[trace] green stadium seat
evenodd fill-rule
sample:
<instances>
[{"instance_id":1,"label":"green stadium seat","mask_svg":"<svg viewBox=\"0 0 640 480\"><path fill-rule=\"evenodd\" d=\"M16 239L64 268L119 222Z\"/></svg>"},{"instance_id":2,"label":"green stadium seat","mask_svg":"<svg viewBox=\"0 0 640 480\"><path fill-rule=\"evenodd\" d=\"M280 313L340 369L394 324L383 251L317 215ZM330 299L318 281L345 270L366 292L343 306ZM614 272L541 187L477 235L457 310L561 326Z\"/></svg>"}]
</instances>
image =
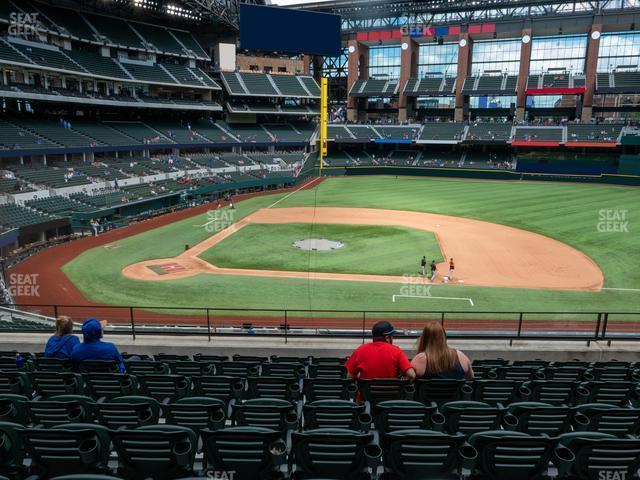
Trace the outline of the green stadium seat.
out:
<instances>
[{"instance_id":1,"label":"green stadium seat","mask_svg":"<svg viewBox=\"0 0 640 480\"><path fill-rule=\"evenodd\" d=\"M86 360L79 363L79 371L82 373L119 373L119 365L117 361Z\"/></svg>"},{"instance_id":2,"label":"green stadium seat","mask_svg":"<svg viewBox=\"0 0 640 480\"><path fill-rule=\"evenodd\" d=\"M134 430L120 430L112 434L113 444L118 456L118 474L127 479L152 478L156 480L176 479L193 473L193 466L197 449L197 438L195 433L189 428L173 425L144 426Z\"/></svg>"},{"instance_id":3,"label":"green stadium seat","mask_svg":"<svg viewBox=\"0 0 640 480\"><path fill-rule=\"evenodd\" d=\"M462 400L468 398L472 392L472 388L465 380L443 379L420 379L415 381L415 400L425 404L429 404L434 403L438 405L442 405L449 402Z\"/></svg>"},{"instance_id":4,"label":"green stadium seat","mask_svg":"<svg viewBox=\"0 0 640 480\"><path fill-rule=\"evenodd\" d=\"M554 453L554 462L558 470L558 478L572 478L590 480L636 478L640 463L640 438L618 438L604 433L592 432L573 432L558 436L558 443Z\"/></svg>"},{"instance_id":5,"label":"green stadium seat","mask_svg":"<svg viewBox=\"0 0 640 480\"><path fill-rule=\"evenodd\" d=\"M341 429L317 429L303 432L293 432L291 452L289 463L291 468L295 466L295 477L302 479L312 479L328 478L344 480L358 478L368 478L371 470L376 470L380 462L381 452L380 447L374 443L374 434Z\"/></svg>"},{"instance_id":6,"label":"green stadium seat","mask_svg":"<svg viewBox=\"0 0 640 480\"><path fill-rule=\"evenodd\" d=\"M335 428L359 431L369 431L372 421L371 415L365 411L366 409L365 404L357 404L351 401L345 400L326 399L305 403L303 407L303 429Z\"/></svg>"},{"instance_id":7,"label":"green stadium seat","mask_svg":"<svg viewBox=\"0 0 640 480\"><path fill-rule=\"evenodd\" d=\"M473 392L470 399L477 401L485 402L491 405L496 405L500 404L505 405L516 401L519 397L519 392L520 382L509 380L477 380L473 382Z\"/></svg>"},{"instance_id":8,"label":"green stadium seat","mask_svg":"<svg viewBox=\"0 0 640 480\"><path fill-rule=\"evenodd\" d=\"M158 401L152 398L141 396L124 396L111 399L110 401L96 404L94 410L96 417L100 424L114 430L123 429L132 429L144 426L154 425L158 424L160 412L160 406Z\"/></svg>"},{"instance_id":9,"label":"green stadium seat","mask_svg":"<svg viewBox=\"0 0 640 480\"><path fill-rule=\"evenodd\" d=\"M33 391L31 383L27 373L22 372L0 371L0 394L8 393L9 394L26 395L30 397Z\"/></svg>"},{"instance_id":10,"label":"green stadium seat","mask_svg":"<svg viewBox=\"0 0 640 480\"><path fill-rule=\"evenodd\" d=\"M190 394L191 388L191 382L190 378L183 375L139 375L136 377L139 383L139 388L140 394L154 398L162 402L173 401L186 396Z\"/></svg>"},{"instance_id":11,"label":"green stadium seat","mask_svg":"<svg viewBox=\"0 0 640 480\"><path fill-rule=\"evenodd\" d=\"M206 464L205 469L214 471L227 472L234 471L237 478L263 480L282 478L279 468L283 462L286 449L286 445L282 439L280 432L266 428L252 427L233 427L220 430L210 430L206 429L201 431Z\"/></svg>"},{"instance_id":12,"label":"green stadium seat","mask_svg":"<svg viewBox=\"0 0 640 480\"><path fill-rule=\"evenodd\" d=\"M585 368L578 366L550 366L540 370L540 372L546 380L563 381L567 381L571 382L583 380L584 374L586 372Z\"/></svg>"},{"instance_id":13,"label":"green stadium seat","mask_svg":"<svg viewBox=\"0 0 640 480\"><path fill-rule=\"evenodd\" d=\"M477 451L477 457L464 461L464 466L469 469L471 478L477 477L499 480L528 479L533 480L547 478L548 468L553 450L553 441L547 437L537 436L531 436L523 433L499 430L475 433L469 437L469 444Z\"/></svg>"},{"instance_id":14,"label":"green stadium seat","mask_svg":"<svg viewBox=\"0 0 640 480\"><path fill-rule=\"evenodd\" d=\"M247 398L251 399L256 398L274 398L286 400L291 402L296 401L300 398L300 383L298 378L292 377L277 377L247 377Z\"/></svg>"},{"instance_id":15,"label":"green stadium seat","mask_svg":"<svg viewBox=\"0 0 640 480\"><path fill-rule=\"evenodd\" d=\"M235 361L228 361L215 363L215 374L217 375L237 377L246 377L253 374L254 375L259 373L259 364L262 362L257 362L251 361L249 362Z\"/></svg>"},{"instance_id":16,"label":"green stadium seat","mask_svg":"<svg viewBox=\"0 0 640 480\"><path fill-rule=\"evenodd\" d=\"M573 426L575 431L586 431L604 433L616 436L621 438L630 435L638 436L640 433L640 409L636 408L625 408L609 404L595 403L581 405L575 408L575 413L573 417Z\"/></svg>"},{"instance_id":17,"label":"green stadium seat","mask_svg":"<svg viewBox=\"0 0 640 480\"><path fill-rule=\"evenodd\" d=\"M258 363L260 364L268 362L270 360L269 357L264 356L260 356L242 355L236 354L232 356L232 358L234 362L245 362Z\"/></svg>"},{"instance_id":18,"label":"green stadium seat","mask_svg":"<svg viewBox=\"0 0 640 480\"><path fill-rule=\"evenodd\" d=\"M107 473L110 450L110 434L108 429L102 425L86 423L71 423L50 428L30 428L21 432L24 449L32 461L31 468L32 472L45 478L66 474Z\"/></svg>"},{"instance_id":19,"label":"green stadium seat","mask_svg":"<svg viewBox=\"0 0 640 480\"><path fill-rule=\"evenodd\" d=\"M509 405L503 418L505 429L525 433L531 435L545 435L549 437L555 437L561 434L569 432L572 424L573 410L567 406L557 406L546 403L538 402L517 402Z\"/></svg>"},{"instance_id":20,"label":"green stadium seat","mask_svg":"<svg viewBox=\"0 0 640 480\"><path fill-rule=\"evenodd\" d=\"M396 478L406 480L413 480L458 478L461 469L461 465L464 455L475 456L475 451L464 444L464 435L450 435L434 431L415 429L408 429L391 432L385 435L381 443L383 454L383 464L386 475L390 478Z\"/></svg>"},{"instance_id":21,"label":"green stadium seat","mask_svg":"<svg viewBox=\"0 0 640 480\"><path fill-rule=\"evenodd\" d=\"M40 372L70 372L73 367L72 363L70 359L60 359L52 357L39 357L37 356L33 358L34 369Z\"/></svg>"},{"instance_id":22,"label":"green stadium seat","mask_svg":"<svg viewBox=\"0 0 640 480\"><path fill-rule=\"evenodd\" d=\"M86 393L96 400L103 399L109 399L122 396L132 395L137 392L137 382L134 376L128 374L110 373L84 373L83 377L85 384Z\"/></svg>"},{"instance_id":23,"label":"green stadium seat","mask_svg":"<svg viewBox=\"0 0 640 480\"><path fill-rule=\"evenodd\" d=\"M523 383L520 389L520 393L523 399L528 401L541 402L556 405L573 405L575 402L578 382L570 381L542 380L534 380L532 381Z\"/></svg>"},{"instance_id":24,"label":"green stadium seat","mask_svg":"<svg viewBox=\"0 0 640 480\"><path fill-rule=\"evenodd\" d=\"M70 372L41 372L29 372L28 375L33 386L36 395L46 398L57 395L70 394L74 394L79 395L83 394L83 384L81 375Z\"/></svg>"},{"instance_id":25,"label":"green stadium seat","mask_svg":"<svg viewBox=\"0 0 640 480\"><path fill-rule=\"evenodd\" d=\"M93 412L92 406L94 402L87 397L79 398L81 396L66 395L64 396L53 397L49 400L28 401L26 405L29 417L33 425L37 427L48 428L58 425L70 423L89 423L93 421Z\"/></svg>"},{"instance_id":26,"label":"green stadium seat","mask_svg":"<svg viewBox=\"0 0 640 480\"><path fill-rule=\"evenodd\" d=\"M362 401L366 401L373 405L379 402L387 400L404 400L413 398L414 388L407 380L391 379L377 379L363 380L359 379L357 382L358 388Z\"/></svg>"},{"instance_id":27,"label":"green stadium seat","mask_svg":"<svg viewBox=\"0 0 640 480\"><path fill-rule=\"evenodd\" d=\"M169 373L169 368L167 364L163 362L148 360L125 360L125 366L126 372L133 375L163 374Z\"/></svg>"},{"instance_id":28,"label":"green stadium seat","mask_svg":"<svg viewBox=\"0 0 640 480\"><path fill-rule=\"evenodd\" d=\"M500 428L503 415L503 409L481 402L461 400L463 401L457 401L449 402L439 407L439 415L433 416L434 429L443 431L452 435L460 433L466 435L470 435L478 432L496 430Z\"/></svg>"},{"instance_id":29,"label":"green stadium seat","mask_svg":"<svg viewBox=\"0 0 640 480\"><path fill-rule=\"evenodd\" d=\"M23 425L27 425L29 421L28 411L26 405L29 400L29 398L23 395L0 393L0 422L4 422L17 423Z\"/></svg>"},{"instance_id":30,"label":"green stadium seat","mask_svg":"<svg viewBox=\"0 0 640 480\"><path fill-rule=\"evenodd\" d=\"M506 380L521 381L519 382L530 380L537 378L538 367L524 366L517 367L513 366L502 366L494 368L491 374L489 374L488 378L494 378L500 380Z\"/></svg>"},{"instance_id":31,"label":"green stadium seat","mask_svg":"<svg viewBox=\"0 0 640 480\"><path fill-rule=\"evenodd\" d=\"M291 430L297 428L298 418L296 405L286 400L275 398L258 398L247 400L241 403L236 403L231 405L232 414L231 417L233 426L246 426L267 428L281 432L285 434L287 430Z\"/></svg>"},{"instance_id":32,"label":"green stadium seat","mask_svg":"<svg viewBox=\"0 0 640 480\"><path fill-rule=\"evenodd\" d=\"M0 475L5 475L13 479L22 477L25 474L23 465L25 454L21 434L25 428L19 424L10 422L0 421Z\"/></svg>"},{"instance_id":33,"label":"green stadium seat","mask_svg":"<svg viewBox=\"0 0 640 480\"><path fill-rule=\"evenodd\" d=\"M195 376L210 375L215 371L215 367L213 363L201 361L197 362L188 360L186 361L166 361L172 374L188 376Z\"/></svg>"},{"instance_id":34,"label":"green stadium seat","mask_svg":"<svg viewBox=\"0 0 640 480\"><path fill-rule=\"evenodd\" d=\"M583 379L590 381L621 382L632 381L636 381L640 380L637 371L628 367L614 368L604 368L601 367L597 368L592 368L587 370L584 374Z\"/></svg>"},{"instance_id":35,"label":"green stadium seat","mask_svg":"<svg viewBox=\"0 0 640 480\"><path fill-rule=\"evenodd\" d=\"M616 382L592 381L588 382L582 382L577 388L578 397L577 401L579 404L596 403L605 403L622 406L630 405L636 405L640 400L640 386L635 382L624 381Z\"/></svg>"},{"instance_id":36,"label":"green stadium seat","mask_svg":"<svg viewBox=\"0 0 640 480\"><path fill-rule=\"evenodd\" d=\"M308 357L297 357L283 356L273 355L268 359L272 363L283 363L296 364L307 365L311 359Z\"/></svg>"},{"instance_id":37,"label":"green stadium seat","mask_svg":"<svg viewBox=\"0 0 640 480\"><path fill-rule=\"evenodd\" d=\"M261 375L266 376L293 377L301 378L305 376L305 366L298 363L279 363L263 363L261 366Z\"/></svg>"},{"instance_id":38,"label":"green stadium seat","mask_svg":"<svg viewBox=\"0 0 640 480\"><path fill-rule=\"evenodd\" d=\"M162 409L166 424L187 427L191 429L198 435L201 430L206 428L215 430L224 428L227 415L227 404L222 400L206 397L188 397L167 405L163 405Z\"/></svg>"},{"instance_id":39,"label":"green stadium seat","mask_svg":"<svg viewBox=\"0 0 640 480\"><path fill-rule=\"evenodd\" d=\"M388 400L379 402L373 405L372 409L374 422L376 429L383 436L390 432L398 430L415 429L430 429L432 425L432 418L436 412L436 405L427 406L417 401L403 400Z\"/></svg>"},{"instance_id":40,"label":"green stadium seat","mask_svg":"<svg viewBox=\"0 0 640 480\"><path fill-rule=\"evenodd\" d=\"M77 475L70 475L56 476L50 480L124 480L119 477L109 476L111 475L91 474L81 474Z\"/></svg>"},{"instance_id":41,"label":"green stadium seat","mask_svg":"<svg viewBox=\"0 0 640 480\"><path fill-rule=\"evenodd\" d=\"M217 355L198 354L200 353L193 355L193 360L195 361L212 362L214 363L219 362L224 362L229 360L227 356Z\"/></svg>"},{"instance_id":42,"label":"green stadium seat","mask_svg":"<svg viewBox=\"0 0 640 480\"><path fill-rule=\"evenodd\" d=\"M179 354L170 354L160 353L155 355L154 356L154 360L158 362L184 361L191 361L189 355Z\"/></svg>"},{"instance_id":43,"label":"green stadium seat","mask_svg":"<svg viewBox=\"0 0 640 480\"><path fill-rule=\"evenodd\" d=\"M310 378L330 378L343 379L347 377L347 373L346 369L344 365L336 364L310 364L308 367L308 374Z\"/></svg>"},{"instance_id":44,"label":"green stadium seat","mask_svg":"<svg viewBox=\"0 0 640 480\"><path fill-rule=\"evenodd\" d=\"M307 402L312 402L318 400L329 399L352 400L356 397L357 387L353 380L344 378L319 377L317 378L305 378L303 384L303 390L304 396Z\"/></svg>"},{"instance_id":45,"label":"green stadium seat","mask_svg":"<svg viewBox=\"0 0 640 480\"><path fill-rule=\"evenodd\" d=\"M26 370L26 365L20 368L17 366L15 354L11 356L0 356L0 370L13 370L18 371L18 370L22 371Z\"/></svg>"},{"instance_id":46,"label":"green stadium seat","mask_svg":"<svg viewBox=\"0 0 640 480\"><path fill-rule=\"evenodd\" d=\"M244 384L242 378L227 376L213 375L211 376L192 376L191 380L193 384L193 395L200 397L205 397L219 399L228 404L234 399L240 399L244 392Z\"/></svg>"}]
</instances>

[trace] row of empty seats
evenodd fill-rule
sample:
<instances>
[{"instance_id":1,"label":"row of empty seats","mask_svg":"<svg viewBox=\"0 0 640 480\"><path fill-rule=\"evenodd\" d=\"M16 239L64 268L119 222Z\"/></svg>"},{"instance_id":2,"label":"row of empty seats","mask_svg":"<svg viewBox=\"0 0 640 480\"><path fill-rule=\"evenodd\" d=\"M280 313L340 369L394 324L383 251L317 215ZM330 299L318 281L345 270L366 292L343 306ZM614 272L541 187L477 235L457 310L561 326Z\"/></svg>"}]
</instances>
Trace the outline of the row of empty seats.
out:
<instances>
[{"instance_id":1,"label":"row of empty seats","mask_svg":"<svg viewBox=\"0 0 640 480\"><path fill-rule=\"evenodd\" d=\"M229 95L234 96L290 97L295 98L318 98L320 94L319 86L313 77L308 76L281 74L247 73L243 72L221 72L221 79Z\"/></svg>"}]
</instances>

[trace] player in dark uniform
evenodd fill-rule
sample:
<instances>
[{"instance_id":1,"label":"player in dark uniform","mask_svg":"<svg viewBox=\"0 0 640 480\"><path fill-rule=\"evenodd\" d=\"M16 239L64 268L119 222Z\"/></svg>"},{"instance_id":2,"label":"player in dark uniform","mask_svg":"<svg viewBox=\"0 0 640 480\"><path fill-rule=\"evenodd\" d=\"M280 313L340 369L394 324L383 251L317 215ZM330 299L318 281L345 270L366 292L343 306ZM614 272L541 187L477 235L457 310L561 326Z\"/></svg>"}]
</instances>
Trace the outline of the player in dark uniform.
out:
<instances>
[{"instance_id":1,"label":"player in dark uniform","mask_svg":"<svg viewBox=\"0 0 640 480\"><path fill-rule=\"evenodd\" d=\"M432 283L434 281L437 274L437 266L435 260L432 260L431 264L430 265L431 275L430 279Z\"/></svg>"},{"instance_id":2,"label":"player in dark uniform","mask_svg":"<svg viewBox=\"0 0 640 480\"><path fill-rule=\"evenodd\" d=\"M425 274L426 276L426 264L427 266L426 256L423 256L421 260L421 269L423 277Z\"/></svg>"}]
</instances>

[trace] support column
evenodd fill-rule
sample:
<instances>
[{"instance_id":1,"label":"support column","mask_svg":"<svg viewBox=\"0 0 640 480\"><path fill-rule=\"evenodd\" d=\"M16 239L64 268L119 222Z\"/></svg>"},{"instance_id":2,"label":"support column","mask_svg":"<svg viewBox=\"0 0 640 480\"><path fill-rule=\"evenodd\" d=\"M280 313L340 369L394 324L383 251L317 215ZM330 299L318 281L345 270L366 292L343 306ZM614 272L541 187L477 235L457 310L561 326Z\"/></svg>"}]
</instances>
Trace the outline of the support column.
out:
<instances>
[{"instance_id":1,"label":"support column","mask_svg":"<svg viewBox=\"0 0 640 480\"><path fill-rule=\"evenodd\" d=\"M467 75L469 75L471 67L471 54L472 50L471 39L468 33L461 33L459 37L459 44L457 70L457 75L455 89L455 108L454 119L456 122L460 122L464 120L464 96L462 92L464 81Z\"/></svg>"},{"instance_id":2,"label":"support column","mask_svg":"<svg viewBox=\"0 0 640 480\"><path fill-rule=\"evenodd\" d=\"M312 59L313 58L309 55L306 54L302 56L303 66L303 72L306 76L310 74L310 68Z\"/></svg>"},{"instance_id":3,"label":"support column","mask_svg":"<svg viewBox=\"0 0 640 480\"><path fill-rule=\"evenodd\" d=\"M401 122L406 122L408 118L413 116L415 105L415 97L409 98L403 95L404 88L409 78L417 76L418 54L419 45L409 36L403 36L401 42L401 60L399 84L399 103L398 120Z\"/></svg>"},{"instance_id":4,"label":"support column","mask_svg":"<svg viewBox=\"0 0 640 480\"><path fill-rule=\"evenodd\" d=\"M348 58L348 67L347 90L349 92L355 81L361 79L368 79L368 66L369 56L368 47L353 39L348 41L348 47L349 51ZM350 97L349 95L347 107L347 119L354 122L358 120L358 98Z\"/></svg>"},{"instance_id":5,"label":"support column","mask_svg":"<svg viewBox=\"0 0 640 480\"><path fill-rule=\"evenodd\" d=\"M595 90L600 39L602 31L602 24L594 24L590 31L588 43L585 70L585 74L586 80L585 84L586 88L583 98L583 103L581 117L581 122L590 122L592 115L593 101Z\"/></svg>"},{"instance_id":6,"label":"support column","mask_svg":"<svg viewBox=\"0 0 640 480\"><path fill-rule=\"evenodd\" d=\"M521 49L519 69L519 75L517 85L516 121L521 121L525 119L526 97L526 89L529 72L532 43L532 28L527 28L522 30L521 35L522 44L521 45ZM528 37L528 40L525 44L525 41Z\"/></svg>"}]
</instances>

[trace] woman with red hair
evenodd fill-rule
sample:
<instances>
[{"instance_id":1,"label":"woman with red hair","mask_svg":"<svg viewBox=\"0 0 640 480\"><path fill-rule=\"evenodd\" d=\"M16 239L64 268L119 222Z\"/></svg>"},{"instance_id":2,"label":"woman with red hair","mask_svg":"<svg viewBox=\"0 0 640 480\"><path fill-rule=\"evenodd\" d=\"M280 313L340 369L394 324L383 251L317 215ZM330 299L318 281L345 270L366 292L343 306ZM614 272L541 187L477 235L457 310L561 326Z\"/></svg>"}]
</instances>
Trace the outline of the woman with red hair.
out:
<instances>
[{"instance_id":1,"label":"woman with red hair","mask_svg":"<svg viewBox=\"0 0 640 480\"><path fill-rule=\"evenodd\" d=\"M464 353L448 346L445 331L439 322L429 322L424 328L418 343L417 353L411 362L411 364L415 370L417 378L435 379L473 379L474 375L470 360Z\"/></svg>"}]
</instances>

